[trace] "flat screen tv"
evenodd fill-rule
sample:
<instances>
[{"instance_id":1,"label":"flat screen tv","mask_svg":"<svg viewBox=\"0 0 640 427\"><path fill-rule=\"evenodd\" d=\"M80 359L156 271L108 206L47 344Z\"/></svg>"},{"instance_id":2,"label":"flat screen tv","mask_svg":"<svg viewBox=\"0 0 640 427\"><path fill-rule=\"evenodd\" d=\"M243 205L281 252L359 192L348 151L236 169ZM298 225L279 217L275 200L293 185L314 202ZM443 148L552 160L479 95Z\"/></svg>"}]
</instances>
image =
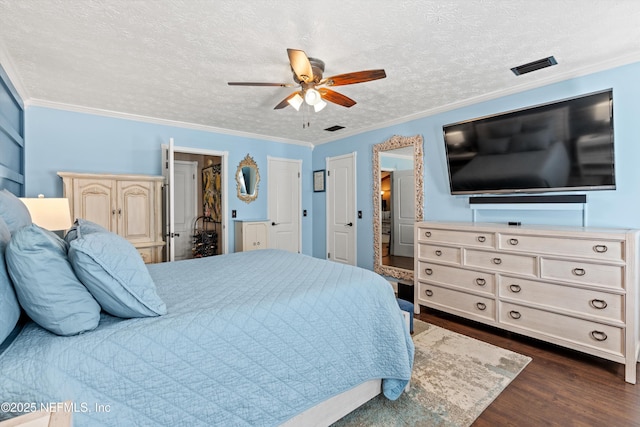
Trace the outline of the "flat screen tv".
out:
<instances>
[{"instance_id":1,"label":"flat screen tv","mask_svg":"<svg viewBox=\"0 0 640 427\"><path fill-rule=\"evenodd\" d=\"M551 103L456 123L443 126L451 194L516 193L530 193L581 190L596 190L615 189L613 110L612 89Z\"/></svg>"}]
</instances>

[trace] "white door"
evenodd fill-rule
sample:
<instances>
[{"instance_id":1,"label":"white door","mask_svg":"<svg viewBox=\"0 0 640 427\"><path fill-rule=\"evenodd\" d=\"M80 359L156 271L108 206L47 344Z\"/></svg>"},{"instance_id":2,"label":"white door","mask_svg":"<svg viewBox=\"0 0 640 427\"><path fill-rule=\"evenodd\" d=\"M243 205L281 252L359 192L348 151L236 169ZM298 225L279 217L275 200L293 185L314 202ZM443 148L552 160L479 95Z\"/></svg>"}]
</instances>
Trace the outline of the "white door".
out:
<instances>
[{"instance_id":1,"label":"white door","mask_svg":"<svg viewBox=\"0 0 640 427\"><path fill-rule=\"evenodd\" d=\"M327 259L356 266L356 217L355 168L356 152L351 154L326 159L326 169L327 173L326 180L327 237Z\"/></svg>"},{"instance_id":2,"label":"white door","mask_svg":"<svg viewBox=\"0 0 640 427\"><path fill-rule=\"evenodd\" d=\"M270 223L269 247L297 253L301 252L301 232L300 228L301 220L301 164L301 160L280 159L268 157L268 215Z\"/></svg>"},{"instance_id":3,"label":"white door","mask_svg":"<svg viewBox=\"0 0 640 427\"><path fill-rule=\"evenodd\" d=\"M175 260L187 259L192 257L192 239L194 224L197 214L197 207L196 192L197 182L196 178L197 168L197 162L191 161L182 161L176 160L174 171L175 198L174 219L174 232Z\"/></svg>"},{"instance_id":4,"label":"white door","mask_svg":"<svg viewBox=\"0 0 640 427\"><path fill-rule=\"evenodd\" d=\"M415 182L413 170L399 170L392 173L392 185L393 227L394 229L392 233L393 237L392 255L398 256L413 257L414 251L414 234L415 212Z\"/></svg>"}]
</instances>

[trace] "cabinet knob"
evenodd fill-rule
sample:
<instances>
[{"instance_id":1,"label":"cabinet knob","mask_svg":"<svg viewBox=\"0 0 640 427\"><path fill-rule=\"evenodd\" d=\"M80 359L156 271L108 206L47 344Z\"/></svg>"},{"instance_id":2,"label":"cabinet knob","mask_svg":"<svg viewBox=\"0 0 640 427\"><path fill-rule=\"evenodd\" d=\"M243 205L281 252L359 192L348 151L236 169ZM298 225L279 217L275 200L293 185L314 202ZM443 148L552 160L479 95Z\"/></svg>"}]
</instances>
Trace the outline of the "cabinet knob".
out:
<instances>
[{"instance_id":1,"label":"cabinet knob","mask_svg":"<svg viewBox=\"0 0 640 427\"><path fill-rule=\"evenodd\" d=\"M431 237L431 233L430 231L426 231L425 234L426 237Z\"/></svg>"},{"instance_id":2,"label":"cabinet knob","mask_svg":"<svg viewBox=\"0 0 640 427\"><path fill-rule=\"evenodd\" d=\"M511 284L510 286L509 284L509 289L514 293L519 293L521 291L521 287L519 285L515 284Z\"/></svg>"},{"instance_id":3,"label":"cabinet knob","mask_svg":"<svg viewBox=\"0 0 640 427\"><path fill-rule=\"evenodd\" d=\"M590 332L591 337L595 340L600 342L605 341L608 337L606 333L602 331L599 331L595 330Z\"/></svg>"},{"instance_id":4,"label":"cabinet knob","mask_svg":"<svg viewBox=\"0 0 640 427\"><path fill-rule=\"evenodd\" d=\"M521 318L522 316L520 312L513 310L509 312L509 316L513 319L517 320Z\"/></svg>"},{"instance_id":5,"label":"cabinet knob","mask_svg":"<svg viewBox=\"0 0 640 427\"><path fill-rule=\"evenodd\" d=\"M486 279L482 278L476 278L475 281L477 285L481 286L485 286L486 282Z\"/></svg>"},{"instance_id":6,"label":"cabinet knob","mask_svg":"<svg viewBox=\"0 0 640 427\"><path fill-rule=\"evenodd\" d=\"M606 301L599 299L591 299L589 303L593 308L601 310L606 308L608 305L606 302Z\"/></svg>"},{"instance_id":7,"label":"cabinet knob","mask_svg":"<svg viewBox=\"0 0 640 427\"><path fill-rule=\"evenodd\" d=\"M509 244L514 246L518 244L519 243L518 239L514 238L510 238L508 241Z\"/></svg>"},{"instance_id":8,"label":"cabinet knob","mask_svg":"<svg viewBox=\"0 0 640 427\"><path fill-rule=\"evenodd\" d=\"M426 296L430 297L433 296L433 291L429 289L425 290L425 292Z\"/></svg>"},{"instance_id":9,"label":"cabinet knob","mask_svg":"<svg viewBox=\"0 0 640 427\"><path fill-rule=\"evenodd\" d=\"M587 273L586 272L583 268L574 268L572 271L573 274L577 276L583 276Z\"/></svg>"},{"instance_id":10,"label":"cabinet knob","mask_svg":"<svg viewBox=\"0 0 640 427\"><path fill-rule=\"evenodd\" d=\"M433 274L433 270L430 268L425 268L425 272L427 275L431 275Z\"/></svg>"},{"instance_id":11,"label":"cabinet knob","mask_svg":"<svg viewBox=\"0 0 640 427\"><path fill-rule=\"evenodd\" d=\"M442 255L442 251L440 250L436 250L435 253L436 256L440 256Z\"/></svg>"},{"instance_id":12,"label":"cabinet knob","mask_svg":"<svg viewBox=\"0 0 640 427\"><path fill-rule=\"evenodd\" d=\"M480 310L482 311L486 310L486 304L481 302L477 302L479 303L476 303L476 307Z\"/></svg>"},{"instance_id":13,"label":"cabinet knob","mask_svg":"<svg viewBox=\"0 0 640 427\"><path fill-rule=\"evenodd\" d=\"M477 241L482 243L486 241L486 237L484 236L478 236L477 239Z\"/></svg>"},{"instance_id":14,"label":"cabinet knob","mask_svg":"<svg viewBox=\"0 0 640 427\"><path fill-rule=\"evenodd\" d=\"M497 265L499 265L503 262L502 261L500 258L496 257L492 259L492 262Z\"/></svg>"},{"instance_id":15,"label":"cabinet knob","mask_svg":"<svg viewBox=\"0 0 640 427\"><path fill-rule=\"evenodd\" d=\"M601 245L595 245L593 248L593 250L597 253L603 253L607 252L608 248L606 245Z\"/></svg>"}]
</instances>

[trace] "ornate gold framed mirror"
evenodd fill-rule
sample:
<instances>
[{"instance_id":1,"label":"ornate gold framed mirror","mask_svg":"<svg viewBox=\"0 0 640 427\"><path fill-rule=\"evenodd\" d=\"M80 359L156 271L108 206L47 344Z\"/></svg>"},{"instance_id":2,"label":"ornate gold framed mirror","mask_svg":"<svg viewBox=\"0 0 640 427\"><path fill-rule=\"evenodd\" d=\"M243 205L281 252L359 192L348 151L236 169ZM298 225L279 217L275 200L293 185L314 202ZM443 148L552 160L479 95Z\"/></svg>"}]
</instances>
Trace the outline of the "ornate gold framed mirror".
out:
<instances>
[{"instance_id":1,"label":"ornate gold framed mirror","mask_svg":"<svg viewBox=\"0 0 640 427\"><path fill-rule=\"evenodd\" d=\"M405 137L395 135L382 143L373 145L373 195L374 269L376 273L413 283L413 268L414 223L423 220L423 139L421 135Z\"/></svg>"},{"instance_id":2,"label":"ornate gold framed mirror","mask_svg":"<svg viewBox=\"0 0 640 427\"><path fill-rule=\"evenodd\" d=\"M235 175L237 186L237 195L239 199L249 203L257 199L258 193L258 186L260 179L258 167L256 163L248 153L243 160L239 164Z\"/></svg>"}]
</instances>

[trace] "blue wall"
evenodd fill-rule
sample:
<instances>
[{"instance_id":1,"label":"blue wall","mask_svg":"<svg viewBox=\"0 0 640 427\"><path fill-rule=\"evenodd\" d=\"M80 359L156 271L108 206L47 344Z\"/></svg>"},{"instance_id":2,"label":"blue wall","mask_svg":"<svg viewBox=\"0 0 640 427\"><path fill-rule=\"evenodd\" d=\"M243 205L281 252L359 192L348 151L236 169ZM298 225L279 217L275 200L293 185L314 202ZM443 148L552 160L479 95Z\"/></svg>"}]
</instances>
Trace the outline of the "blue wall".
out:
<instances>
[{"instance_id":1,"label":"blue wall","mask_svg":"<svg viewBox=\"0 0 640 427\"><path fill-rule=\"evenodd\" d=\"M617 190L587 192L588 226L640 228L640 170L637 166L640 150L637 124L640 113L640 62L461 108L320 145L312 149L306 147L195 130L30 106L26 112L26 192L29 197L41 193L60 196L63 187L55 172L63 170L70 171L160 174L160 145L173 137L176 145L229 152L229 168L233 171L240 160L248 153L252 155L266 176L267 155L303 160L303 186L302 209L307 209L311 215L302 218L303 252L322 258L326 256L326 192L313 193L311 183L312 170L326 169L326 158L356 152L357 182L357 210L363 211L363 218L357 220L358 266L373 269L372 186L372 146L396 135L410 136L420 134L424 140L425 220L472 221L467 196L450 196L441 127L446 124L613 88L616 171ZM540 224L581 225L582 217L580 212L536 211L507 211L479 211L477 221L505 222L509 220ZM234 197L236 184L228 177L229 211L237 209L239 219L267 217L266 197L259 197L257 201L248 205ZM267 193L266 179L260 183L260 195ZM233 229L228 235L233 243Z\"/></svg>"},{"instance_id":2,"label":"blue wall","mask_svg":"<svg viewBox=\"0 0 640 427\"><path fill-rule=\"evenodd\" d=\"M302 146L227 135L204 131L39 107L29 107L26 112L26 195L32 197L40 193L49 197L62 196L62 181L57 175L58 171L102 173L125 173L161 175L161 145L169 143L169 138L173 137L176 146L229 152L227 182L229 230L229 251L234 252L234 233L230 210L237 210L237 219L258 219L267 218L267 156L302 160L302 175L310 179L302 179L302 209L312 212L311 162L312 148ZM248 152L257 163L261 173L258 200L248 204L235 197L236 187L234 176L237 166ZM313 214L302 218L302 252L308 254L312 252L311 226L313 219Z\"/></svg>"},{"instance_id":3,"label":"blue wall","mask_svg":"<svg viewBox=\"0 0 640 427\"><path fill-rule=\"evenodd\" d=\"M385 128L357 135L315 147L313 155L313 169L325 169L325 158L357 151L357 210L363 210L363 218L358 221L358 266L373 269L372 188L372 153L373 145L384 141L394 135L410 136L421 134L424 140L424 201L425 220L460 221L472 221L472 213L468 204L468 196L452 196L449 192L442 125L613 88L616 176L617 189L609 191L582 191L568 194L587 194L587 226L640 228L640 168L638 164L640 157L640 134L638 124L640 113L640 63L636 63L484 102ZM524 224L582 225L582 212L504 210L500 211L478 211L477 220L491 222L520 221ZM326 227L325 198L326 193L315 193L313 197L313 256L323 257L326 251L325 231Z\"/></svg>"}]
</instances>

